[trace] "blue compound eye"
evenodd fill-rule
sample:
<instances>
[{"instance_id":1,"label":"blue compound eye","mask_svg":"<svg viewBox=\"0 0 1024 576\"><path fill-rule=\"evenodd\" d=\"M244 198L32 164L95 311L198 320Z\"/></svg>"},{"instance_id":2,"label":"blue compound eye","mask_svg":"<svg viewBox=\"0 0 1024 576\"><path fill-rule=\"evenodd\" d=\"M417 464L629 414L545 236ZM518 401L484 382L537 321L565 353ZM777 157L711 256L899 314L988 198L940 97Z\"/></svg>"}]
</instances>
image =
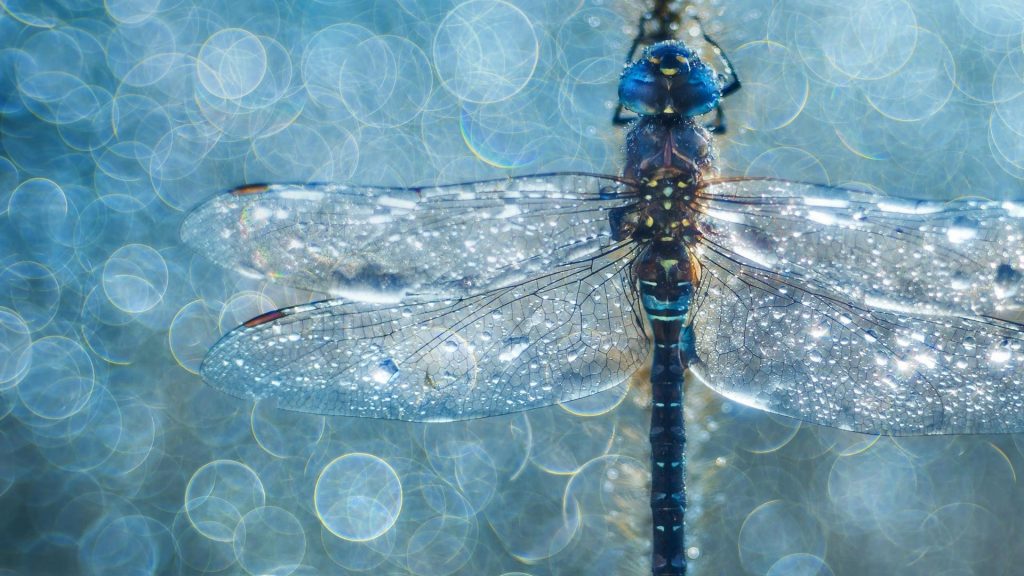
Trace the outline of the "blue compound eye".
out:
<instances>
[{"instance_id":1,"label":"blue compound eye","mask_svg":"<svg viewBox=\"0 0 1024 576\"><path fill-rule=\"evenodd\" d=\"M646 59L642 59L630 65L621 76L619 86L619 99L623 107L639 115L652 115L660 113L664 110L668 97L668 90L657 67Z\"/></svg>"},{"instance_id":2,"label":"blue compound eye","mask_svg":"<svg viewBox=\"0 0 1024 576\"><path fill-rule=\"evenodd\" d=\"M685 116L695 116L711 111L718 105L721 95L718 81L712 69L702 62L699 56L680 42L670 41L657 44L649 48L640 59L628 66L620 78L619 97L622 106L640 115L678 114Z\"/></svg>"},{"instance_id":3,"label":"blue compound eye","mask_svg":"<svg viewBox=\"0 0 1024 576\"><path fill-rule=\"evenodd\" d=\"M706 113L714 109L718 105L721 95L718 83L714 73L709 67L703 65L692 68L686 82L675 82L671 85L669 99L673 107L678 113L688 116L694 116Z\"/></svg>"}]
</instances>

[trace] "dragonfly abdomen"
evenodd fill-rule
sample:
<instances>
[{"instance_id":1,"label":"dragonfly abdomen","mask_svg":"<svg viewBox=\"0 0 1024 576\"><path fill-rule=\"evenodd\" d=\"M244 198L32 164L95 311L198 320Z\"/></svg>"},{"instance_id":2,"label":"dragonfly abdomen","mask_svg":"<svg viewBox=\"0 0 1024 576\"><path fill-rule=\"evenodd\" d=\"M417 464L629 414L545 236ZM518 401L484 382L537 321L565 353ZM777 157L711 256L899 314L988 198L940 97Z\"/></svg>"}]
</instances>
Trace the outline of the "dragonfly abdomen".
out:
<instances>
[{"instance_id":1,"label":"dragonfly abdomen","mask_svg":"<svg viewBox=\"0 0 1024 576\"><path fill-rule=\"evenodd\" d=\"M638 259L635 271L643 306L654 337L654 349L651 373L652 395L652 417L649 437L652 454L651 508L654 528L653 545L653 574L657 576L676 576L685 574L684 539L683 523L686 505L685 484L685 432L683 416L683 382L692 342L689 319L693 288L691 263L682 240L663 241L657 240L648 244Z\"/></svg>"},{"instance_id":2,"label":"dragonfly abdomen","mask_svg":"<svg viewBox=\"0 0 1024 576\"><path fill-rule=\"evenodd\" d=\"M649 437L652 454L651 508L654 529L652 567L654 576L679 576L685 574L686 564L684 554L684 520L686 504L685 479L685 433L683 415L683 384L686 360L675 346L658 347L654 351L651 376L652 392L652 417Z\"/></svg>"}]
</instances>

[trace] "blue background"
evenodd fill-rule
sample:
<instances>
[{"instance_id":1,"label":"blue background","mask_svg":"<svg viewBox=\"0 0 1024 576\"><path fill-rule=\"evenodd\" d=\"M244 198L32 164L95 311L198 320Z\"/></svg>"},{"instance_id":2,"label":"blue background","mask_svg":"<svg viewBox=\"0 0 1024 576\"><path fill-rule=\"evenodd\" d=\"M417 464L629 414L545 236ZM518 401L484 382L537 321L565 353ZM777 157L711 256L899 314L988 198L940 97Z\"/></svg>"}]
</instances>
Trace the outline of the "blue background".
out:
<instances>
[{"instance_id":1,"label":"blue background","mask_svg":"<svg viewBox=\"0 0 1024 576\"><path fill-rule=\"evenodd\" d=\"M617 77L640 11L631 2L473 0L469 2L191 0L0 0L0 551L0 576L63 574L648 574L649 514L646 498L648 394L642 379L573 405L468 423L424 425L299 415L223 396L203 385L196 373L205 350L221 333L261 312L318 298L313 294L224 272L178 244L178 227L184 212L211 194L245 182L326 180L397 185L439 183L552 170L618 171L623 133L610 126ZM724 103L730 130L719 142L722 175L765 175L870 188L917 198L1024 198L1024 7L1014 0L903 1L739 0L697 4L693 11L732 58L745 86ZM1017 436L880 439L799 424L726 402L696 385L688 389L690 499L688 526L692 574L807 576L878 574L947 576L1015 574L1024 560L1017 470L1023 457ZM680 35L700 37L690 22Z\"/></svg>"}]
</instances>

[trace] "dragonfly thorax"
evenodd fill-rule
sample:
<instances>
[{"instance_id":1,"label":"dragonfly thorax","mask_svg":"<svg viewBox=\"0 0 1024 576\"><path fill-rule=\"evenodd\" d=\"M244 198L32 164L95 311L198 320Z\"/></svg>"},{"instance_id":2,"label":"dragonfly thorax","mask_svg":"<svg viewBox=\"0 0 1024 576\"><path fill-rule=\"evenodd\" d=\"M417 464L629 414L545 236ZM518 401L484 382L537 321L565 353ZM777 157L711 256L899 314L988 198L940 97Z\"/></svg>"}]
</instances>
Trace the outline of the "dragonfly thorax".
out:
<instances>
[{"instance_id":1,"label":"dragonfly thorax","mask_svg":"<svg viewBox=\"0 0 1024 576\"><path fill-rule=\"evenodd\" d=\"M689 173L669 168L656 170L641 180L639 190L641 202L632 222L631 236L638 242L671 243L691 242L699 233L694 225L693 211L694 193L696 189L695 181Z\"/></svg>"},{"instance_id":2,"label":"dragonfly thorax","mask_svg":"<svg viewBox=\"0 0 1024 576\"><path fill-rule=\"evenodd\" d=\"M623 175L639 180L659 170L666 169L674 170L678 174L677 178L695 183L711 170L715 159L715 152L711 135L706 128L689 117L674 115L661 115L649 117L642 117L631 126L626 137L626 164Z\"/></svg>"}]
</instances>

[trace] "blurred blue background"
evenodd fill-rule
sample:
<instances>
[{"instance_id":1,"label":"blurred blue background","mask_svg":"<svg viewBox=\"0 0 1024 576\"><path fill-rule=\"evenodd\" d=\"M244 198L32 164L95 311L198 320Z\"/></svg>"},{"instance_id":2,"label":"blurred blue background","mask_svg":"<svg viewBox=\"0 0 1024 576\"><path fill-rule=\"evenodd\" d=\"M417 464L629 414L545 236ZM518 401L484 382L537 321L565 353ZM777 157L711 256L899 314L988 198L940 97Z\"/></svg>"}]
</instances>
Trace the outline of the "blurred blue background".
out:
<instances>
[{"instance_id":1,"label":"blurred blue background","mask_svg":"<svg viewBox=\"0 0 1024 576\"><path fill-rule=\"evenodd\" d=\"M0 553L0 576L146 574L642 575L649 572L649 514L646 489L648 398L641 373L634 383L572 405L468 423L424 425L300 415L224 396L203 385L196 372L205 351L223 332L261 312L318 298L313 294L224 272L180 246L177 229L185 211L213 193L245 182L326 180L395 185L438 183L551 170L618 171L623 133L611 126L616 80L642 8L626 1L206 0L0 0ZM855 186L923 198L1024 198L1024 5L1016 0L866 0L842 4L824 0L696 2L689 7L732 58L745 87L724 103L730 131L719 140L722 175L766 175ZM695 385L688 390L690 499L688 542L692 574L803 576L882 574L945 576L1020 574L1024 503L1016 471L1024 462L1020 440L1014 436L881 439L799 424L734 405ZM700 38L691 22L679 34Z\"/></svg>"}]
</instances>

